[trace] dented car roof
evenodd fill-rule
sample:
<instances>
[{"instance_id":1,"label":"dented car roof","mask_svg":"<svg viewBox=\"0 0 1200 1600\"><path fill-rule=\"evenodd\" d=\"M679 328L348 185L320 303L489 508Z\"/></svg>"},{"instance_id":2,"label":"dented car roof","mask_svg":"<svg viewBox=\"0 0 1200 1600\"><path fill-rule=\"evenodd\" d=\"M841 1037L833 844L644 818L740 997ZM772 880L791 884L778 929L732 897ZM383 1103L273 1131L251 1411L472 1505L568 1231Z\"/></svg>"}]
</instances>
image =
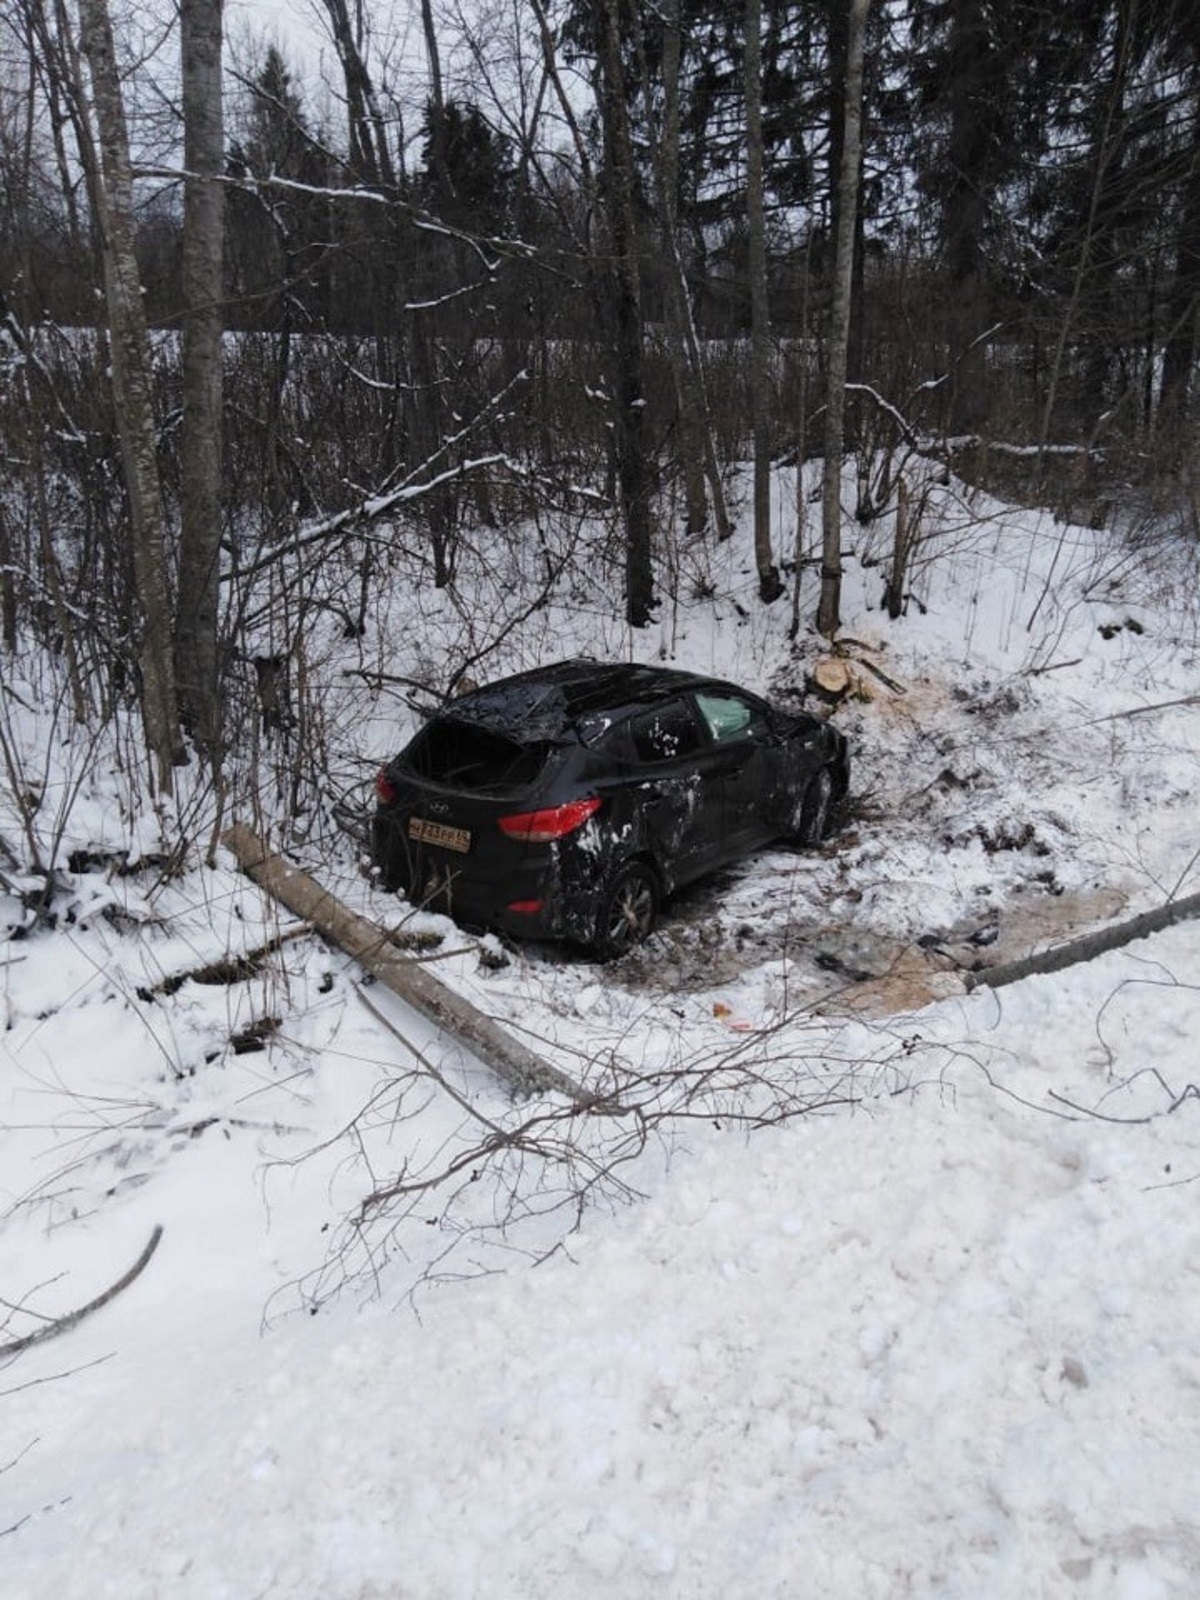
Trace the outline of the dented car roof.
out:
<instances>
[{"instance_id":1,"label":"dented car roof","mask_svg":"<svg viewBox=\"0 0 1200 1600\"><path fill-rule=\"evenodd\" d=\"M654 702L684 688L714 681L690 672L634 663L607 664L588 660L571 660L519 674L469 693L449 703L438 716L472 725L522 741L553 741L573 733L586 744L611 724L611 713Z\"/></svg>"}]
</instances>

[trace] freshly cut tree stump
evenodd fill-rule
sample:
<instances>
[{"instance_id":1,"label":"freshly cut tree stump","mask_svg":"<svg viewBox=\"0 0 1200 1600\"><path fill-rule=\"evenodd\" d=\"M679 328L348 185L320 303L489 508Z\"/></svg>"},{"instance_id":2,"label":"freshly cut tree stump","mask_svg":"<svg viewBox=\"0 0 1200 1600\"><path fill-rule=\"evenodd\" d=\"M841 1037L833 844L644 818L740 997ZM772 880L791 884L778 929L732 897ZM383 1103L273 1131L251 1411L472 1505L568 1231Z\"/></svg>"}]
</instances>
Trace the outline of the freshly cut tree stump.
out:
<instances>
[{"instance_id":1,"label":"freshly cut tree stump","mask_svg":"<svg viewBox=\"0 0 1200 1600\"><path fill-rule=\"evenodd\" d=\"M827 657L816 662L809 673L809 683L814 693L832 701L838 701L846 697L852 690L852 677L849 665L845 660L834 657Z\"/></svg>"},{"instance_id":2,"label":"freshly cut tree stump","mask_svg":"<svg viewBox=\"0 0 1200 1600\"><path fill-rule=\"evenodd\" d=\"M433 977L425 966L394 947L383 930L350 909L303 871L287 862L246 825L236 823L222 838L251 880L356 960L382 984L439 1027L456 1037L479 1059L520 1093L557 1092L579 1103L587 1102L585 1091L574 1080L535 1054L470 1002Z\"/></svg>"},{"instance_id":3,"label":"freshly cut tree stump","mask_svg":"<svg viewBox=\"0 0 1200 1600\"><path fill-rule=\"evenodd\" d=\"M875 698L856 663L842 656L826 656L814 663L807 675L806 687L809 693L831 705L836 705L849 698L868 700Z\"/></svg>"}]
</instances>

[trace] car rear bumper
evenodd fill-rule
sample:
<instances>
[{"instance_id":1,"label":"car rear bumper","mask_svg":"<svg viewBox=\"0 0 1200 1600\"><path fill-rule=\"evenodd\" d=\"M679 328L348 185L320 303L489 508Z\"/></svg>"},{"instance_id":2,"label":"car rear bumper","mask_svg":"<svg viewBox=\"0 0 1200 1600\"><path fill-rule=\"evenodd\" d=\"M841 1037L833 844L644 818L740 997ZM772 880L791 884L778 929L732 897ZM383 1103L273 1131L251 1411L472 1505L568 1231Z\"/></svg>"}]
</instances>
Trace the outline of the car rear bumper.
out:
<instances>
[{"instance_id":1,"label":"car rear bumper","mask_svg":"<svg viewBox=\"0 0 1200 1600\"><path fill-rule=\"evenodd\" d=\"M413 907L450 916L463 927L491 929L523 938L590 940L595 918L595 894L586 888L567 895L563 889L558 850L527 848L500 865L409 840L403 819L380 812L373 818L371 834L372 858L388 887L403 891ZM573 863L569 881L579 882L578 863Z\"/></svg>"}]
</instances>

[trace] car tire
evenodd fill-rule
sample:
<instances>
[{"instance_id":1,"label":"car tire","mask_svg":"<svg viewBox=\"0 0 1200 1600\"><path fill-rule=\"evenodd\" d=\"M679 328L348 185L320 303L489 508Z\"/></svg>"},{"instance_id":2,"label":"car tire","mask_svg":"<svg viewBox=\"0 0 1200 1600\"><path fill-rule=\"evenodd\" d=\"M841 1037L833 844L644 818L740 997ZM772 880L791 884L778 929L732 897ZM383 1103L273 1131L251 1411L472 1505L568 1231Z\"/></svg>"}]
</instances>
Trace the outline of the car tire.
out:
<instances>
[{"instance_id":1,"label":"car tire","mask_svg":"<svg viewBox=\"0 0 1200 1600\"><path fill-rule=\"evenodd\" d=\"M601 961L614 960L641 944L650 936L656 924L660 901L659 884L652 869L646 862L632 862L617 871L606 886L602 895L592 945L593 951Z\"/></svg>"},{"instance_id":2,"label":"car tire","mask_svg":"<svg viewBox=\"0 0 1200 1600\"><path fill-rule=\"evenodd\" d=\"M831 831L834 801L834 782L831 769L827 766L819 769L809 781L795 809L791 834L796 843L805 848L814 848L820 845Z\"/></svg>"}]
</instances>

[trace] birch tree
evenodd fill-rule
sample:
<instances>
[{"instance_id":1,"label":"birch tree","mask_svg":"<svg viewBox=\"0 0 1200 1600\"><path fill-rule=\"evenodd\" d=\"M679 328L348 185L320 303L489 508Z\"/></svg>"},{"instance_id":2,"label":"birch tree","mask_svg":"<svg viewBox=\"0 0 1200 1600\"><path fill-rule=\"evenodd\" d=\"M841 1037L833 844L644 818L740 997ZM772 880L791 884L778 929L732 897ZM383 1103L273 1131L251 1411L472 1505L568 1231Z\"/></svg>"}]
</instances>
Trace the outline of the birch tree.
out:
<instances>
[{"instance_id":1,"label":"birch tree","mask_svg":"<svg viewBox=\"0 0 1200 1600\"><path fill-rule=\"evenodd\" d=\"M762 0L746 0L745 25L746 174L747 186L748 257L751 316L751 408L752 412L754 545L761 600L769 604L783 592L772 551L770 488L771 452L771 397L769 323L764 188L762 77Z\"/></svg>"}]
</instances>

